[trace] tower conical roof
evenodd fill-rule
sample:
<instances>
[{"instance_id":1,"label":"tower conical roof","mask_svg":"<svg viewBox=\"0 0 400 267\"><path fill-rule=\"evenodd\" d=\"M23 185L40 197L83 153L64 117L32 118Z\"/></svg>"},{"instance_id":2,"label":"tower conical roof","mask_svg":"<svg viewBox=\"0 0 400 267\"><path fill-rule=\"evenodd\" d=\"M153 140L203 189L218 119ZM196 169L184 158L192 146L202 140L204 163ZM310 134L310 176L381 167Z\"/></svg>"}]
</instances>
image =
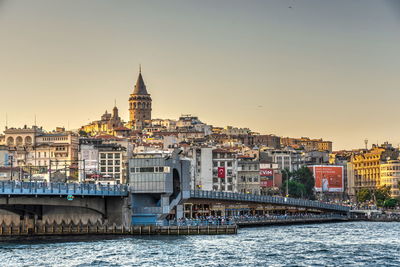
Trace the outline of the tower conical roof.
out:
<instances>
[{"instance_id":1,"label":"tower conical roof","mask_svg":"<svg viewBox=\"0 0 400 267\"><path fill-rule=\"evenodd\" d=\"M139 75L134 89L133 94L140 95L147 95L148 93L146 89L146 85L145 84L140 70Z\"/></svg>"}]
</instances>

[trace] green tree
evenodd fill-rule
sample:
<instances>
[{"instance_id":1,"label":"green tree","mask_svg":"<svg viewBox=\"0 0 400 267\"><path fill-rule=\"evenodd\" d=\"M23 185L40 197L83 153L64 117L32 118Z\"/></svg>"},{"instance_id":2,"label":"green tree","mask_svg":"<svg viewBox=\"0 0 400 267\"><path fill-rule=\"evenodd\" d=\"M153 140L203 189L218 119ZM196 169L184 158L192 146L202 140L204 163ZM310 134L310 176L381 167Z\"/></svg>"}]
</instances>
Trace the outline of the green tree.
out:
<instances>
[{"instance_id":1,"label":"green tree","mask_svg":"<svg viewBox=\"0 0 400 267\"><path fill-rule=\"evenodd\" d=\"M391 195L390 193L391 187L385 185L378 188L373 192L375 201L377 206L381 207L384 206L385 201L390 199Z\"/></svg>"},{"instance_id":2,"label":"green tree","mask_svg":"<svg viewBox=\"0 0 400 267\"><path fill-rule=\"evenodd\" d=\"M371 191L368 189L361 189L357 194L357 200L360 204L361 203L371 200Z\"/></svg>"},{"instance_id":3,"label":"green tree","mask_svg":"<svg viewBox=\"0 0 400 267\"><path fill-rule=\"evenodd\" d=\"M394 198L390 198L390 199L385 200L383 206L386 208L393 208L398 204L398 200Z\"/></svg>"},{"instance_id":4,"label":"green tree","mask_svg":"<svg viewBox=\"0 0 400 267\"><path fill-rule=\"evenodd\" d=\"M306 189L304 185L298 182L293 180L288 180L290 181L286 181L283 183L282 190L286 190L286 186L288 182L289 196L291 197L298 198L302 198L304 197L306 193Z\"/></svg>"},{"instance_id":5,"label":"green tree","mask_svg":"<svg viewBox=\"0 0 400 267\"><path fill-rule=\"evenodd\" d=\"M305 166L295 171L291 172L287 169L282 171L283 176L282 177L283 183L281 189L283 195L286 195L287 185L289 185L289 196L292 197L314 199L314 192L315 180L312 173L309 168L305 167Z\"/></svg>"},{"instance_id":6,"label":"green tree","mask_svg":"<svg viewBox=\"0 0 400 267\"><path fill-rule=\"evenodd\" d=\"M303 185L304 185L305 192L304 193L304 197L312 199L314 196L315 178L314 180L313 174L309 168L305 166L304 166L299 169L293 172L292 177L293 175L293 180Z\"/></svg>"}]
</instances>

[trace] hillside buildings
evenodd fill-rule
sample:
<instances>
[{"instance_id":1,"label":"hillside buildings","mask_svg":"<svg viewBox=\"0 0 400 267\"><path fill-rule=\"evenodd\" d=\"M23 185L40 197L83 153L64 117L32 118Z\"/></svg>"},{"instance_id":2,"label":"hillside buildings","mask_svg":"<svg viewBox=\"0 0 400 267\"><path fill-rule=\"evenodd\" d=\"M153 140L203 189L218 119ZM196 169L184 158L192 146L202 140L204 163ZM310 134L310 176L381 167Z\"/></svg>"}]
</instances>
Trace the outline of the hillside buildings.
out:
<instances>
[{"instance_id":1,"label":"hillside buildings","mask_svg":"<svg viewBox=\"0 0 400 267\"><path fill-rule=\"evenodd\" d=\"M77 181L91 183L106 183L115 184L128 182L129 172L126 166L130 158L136 155L148 156L169 153L173 151L182 150L180 156L191 162L191 172L192 190L203 190L225 192L238 192L248 194L271 194L280 190L283 170L295 171L308 164L327 164L332 147L332 142L319 139L282 137L271 134L260 134L249 129L231 126L221 127L211 125L201 121L199 117L191 114L183 114L177 119L152 119L152 100L140 70L135 85L128 99L129 119L124 123L116 104L110 114L107 110L98 120L88 123L75 132L59 128L49 133L38 127L15 129L7 129L0 138L0 165L5 168L20 167L19 179L43 179L49 181Z\"/></svg>"}]
</instances>

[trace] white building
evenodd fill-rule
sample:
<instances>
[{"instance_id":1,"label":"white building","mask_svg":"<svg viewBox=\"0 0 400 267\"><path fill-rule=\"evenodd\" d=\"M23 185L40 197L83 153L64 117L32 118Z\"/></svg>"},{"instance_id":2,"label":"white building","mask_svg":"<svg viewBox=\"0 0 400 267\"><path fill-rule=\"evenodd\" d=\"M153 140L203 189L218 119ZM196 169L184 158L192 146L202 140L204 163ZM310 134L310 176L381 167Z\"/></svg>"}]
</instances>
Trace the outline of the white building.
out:
<instances>
[{"instance_id":1,"label":"white building","mask_svg":"<svg viewBox=\"0 0 400 267\"><path fill-rule=\"evenodd\" d=\"M191 150L192 162L192 168L191 172L192 178L192 190L200 190L213 191L213 165L212 152L213 148L209 147L203 147L201 148L194 148Z\"/></svg>"},{"instance_id":2,"label":"white building","mask_svg":"<svg viewBox=\"0 0 400 267\"><path fill-rule=\"evenodd\" d=\"M237 164L236 153L232 152L232 151L219 148L212 150L213 156L212 154L213 168L213 186L212 191L230 192L238 192L237 187Z\"/></svg>"}]
</instances>

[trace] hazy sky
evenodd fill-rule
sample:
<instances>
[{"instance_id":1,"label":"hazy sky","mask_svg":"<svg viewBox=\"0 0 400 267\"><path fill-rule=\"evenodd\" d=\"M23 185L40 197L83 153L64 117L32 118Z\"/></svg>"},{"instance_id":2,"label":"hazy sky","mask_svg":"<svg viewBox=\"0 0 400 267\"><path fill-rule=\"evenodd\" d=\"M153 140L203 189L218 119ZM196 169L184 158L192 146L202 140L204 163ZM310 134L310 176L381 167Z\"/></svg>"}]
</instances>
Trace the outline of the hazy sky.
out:
<instances>
[{"instance_id":1,"label":"hazy sky","mask_svg":"<svg viewBox=\"0 0 400 267\"><path fill-rule=\"evenodd\" d=\"M175 1L80 1L0 0L0 71L1 113L0 128L4 130L6 113L10 126L33 125L35 113L39 124L50 130L58 126L76 128L90 121L98 119L105 110L111 110L116 99L122 118L128 121L128 98L138 75L138 64L142 63L142 73L153 100L153 118L176 118L181 114L195 114L203 121L216 126L231 125L283 136L322 138L334 141L334 149L362 147L365 137L372 143L388 140L397 146L400 142L399 108L400 104L400 1L359 0L327 1L298 0L256 1L245 0Z\"/></svg>"}]
</instances>

